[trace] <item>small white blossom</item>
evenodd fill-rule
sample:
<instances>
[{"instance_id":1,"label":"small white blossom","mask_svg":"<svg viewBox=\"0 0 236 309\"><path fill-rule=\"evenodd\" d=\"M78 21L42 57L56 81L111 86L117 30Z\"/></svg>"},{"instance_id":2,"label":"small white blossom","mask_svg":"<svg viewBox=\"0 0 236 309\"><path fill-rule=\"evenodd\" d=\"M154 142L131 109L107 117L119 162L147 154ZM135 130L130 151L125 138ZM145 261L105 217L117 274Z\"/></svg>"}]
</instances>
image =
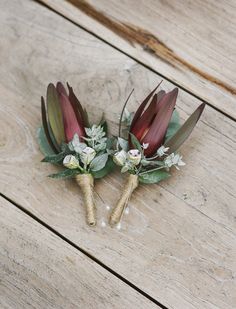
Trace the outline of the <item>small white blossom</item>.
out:
<instances>
[{"instance_id":1,"label":"small white blossom","mask_svg":"<svg viewBox=\"0 0 236 309\"><path fill-rule=\"evenodd\" d=\"M169 147L165 147L164 145L160 147L157 151L157 155L160 157L161 157L166 154L166 153L169 149Z\"/></svg>"},{"instance_id":2,"label":"small white blossom","mask_svg":"<svg viewBox=\"0 0 236 309\"><path fill-rule=\"evenodd\" d=\"M93 160L96 155L96 153L94 149L90 147L85 147L81 153L80 156L82 163L85 163L83 164L87 165Z\"/></svg>"},{"instance_id":3,"label":"small white blossom","mask_svg":"<svg viewBox=\"0 0 236 309\"><path fill-rule=\"evenodd\" d=\"M142 146L144 150L148 148L149 147L149 143L143 143Z\"/></svg>"},{"instance_id":4,"label":"small white blossom","mask_svg":"<svg viewBox=\"0 0 236 309\"><path fill-rule=\"evenodd\" d=\"M123 166L125 164L127 156L127 154L123 149L120 151L115 153L113 157L113 159L114 163L118 165L119 166Z\"/></svg>"},{"instance_id":5,"label":"small white blossom","mask_svg":"<svg viewBox=\"0 0 236 309\"><path fill-rule=\"evenodd\" d=\"M135 166L139 164L141 160L141 156L142 158L140 151L137 149L131 149L130 151L129 149L128 155L127 157L130 162L134 165L135 165Z\"/></svg>"},{"instance_id":6,"label":"small white blossom","mask_svg":"<svg viewBox=\"0 0 236 309\"><path fill-rule=\"evenodd\" d=\"M80 165L78 160L75 156L71 155L67 155L64 159L63 161L63 165L69 169L75 169L79 167Z\"/></svg>"},{"instance_id":7,"label":"small white blossom","mask_svg":"<svg viewBox=\"0 0 236 309\"><path fill-rule=\"evenodd\" d=\"M184 166L185 164L182 160L182 156L178 155L180 154L171 153L170 155L165 158L164 163L167 168L170 168L171 166L175 166L177 170L178 169L180 168L177 166Z\"/></svg>"}]
</instances>

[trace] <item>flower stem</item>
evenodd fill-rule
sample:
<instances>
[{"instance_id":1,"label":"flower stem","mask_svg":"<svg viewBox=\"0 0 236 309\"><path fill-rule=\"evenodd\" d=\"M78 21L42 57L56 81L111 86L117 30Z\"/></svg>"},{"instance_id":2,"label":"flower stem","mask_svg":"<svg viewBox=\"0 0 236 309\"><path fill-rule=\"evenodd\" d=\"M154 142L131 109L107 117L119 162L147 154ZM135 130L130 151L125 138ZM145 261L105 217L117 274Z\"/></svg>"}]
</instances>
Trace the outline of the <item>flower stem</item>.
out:
<instances>
[{"instance_id":1,"label":"flower stem","mask_svg":"<svg viewBox=\"0 0 236 309\"><path fill-rule=\"evenodd\" d=\"M95 226L96 224L96 209L94 199L94 193L93 189L94 185L94 179L92 175L90 174L78 174L80 175L76 175L76 180L82 191L87 214L87 223L91 226Z\"/></svg>"},{"instance_id":2,"label":"flower stem","mask_svg":"<svg viewBox=\"0 0 236 309\"><path fill-rule=\"evenodd\" d=\"M145 171L141 173L139 173L139 175L143 175L147 173L151 172L162 169L163 168L165 168L165 166L163 166L150 170Z\"/></svg>"},{"instance_id":3,"label":"flower stem","mask_svg":"<svg viewBox=\"0 0 236 309\"><path fill-rule=\"evenodd\" d=\"M133 192L138 186L138 175L130 174L128 177L126 184L123 191L117 204L113 210L110 217L110 225L112 226L116 224L120 221L125 208Z\"/></svg>"}]
</instances>

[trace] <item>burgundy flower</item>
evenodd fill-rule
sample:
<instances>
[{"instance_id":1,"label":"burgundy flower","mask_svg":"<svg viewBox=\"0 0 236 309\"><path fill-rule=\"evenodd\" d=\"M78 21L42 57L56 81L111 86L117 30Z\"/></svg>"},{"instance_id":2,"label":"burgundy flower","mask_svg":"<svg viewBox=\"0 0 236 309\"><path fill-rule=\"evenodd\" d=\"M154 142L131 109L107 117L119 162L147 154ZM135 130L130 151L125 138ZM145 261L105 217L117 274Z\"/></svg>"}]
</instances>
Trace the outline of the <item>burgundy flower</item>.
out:
<instances>
[{"instance_id":1,"label":"burgundy flower","mask_svg":"<svg viewBox=\"0 0 236 309\"><path fill-rule=\"evenodd\" d=\"M86 114L81 105L79 101L75 95L72 88L67 83L69 94L68 94L62 83L58 81L56 88L51 82L48 86L47 90L47 94L46 107L43 97L41 98L42 118L44 130L48 141L50 145L55 152L60 152L61 143L65 142L67 143L73 139L73 135L77 133L80 138L85 136Z\"/></svg>"},{"instance_id":2,"label":"burgundy flower","mask_svg":"<svg viewBox=\"0 0 236 309\"><path fill-rule=\"evenodd\" d=\"M172 91L167 93L162 90L155 94L154 94L158 86L146 97L146 98L139 107L135 114L130 127L130 132L138 139L141 144L145 143L149 144L148 148L144 150L144 154L148 157L152 156L156 151L164 142L164 140L171 117L175 106L178 93L178 88L173 89ZM130 141L130 147L132 147L131 140Z\"/></svg>"}]
</instances>

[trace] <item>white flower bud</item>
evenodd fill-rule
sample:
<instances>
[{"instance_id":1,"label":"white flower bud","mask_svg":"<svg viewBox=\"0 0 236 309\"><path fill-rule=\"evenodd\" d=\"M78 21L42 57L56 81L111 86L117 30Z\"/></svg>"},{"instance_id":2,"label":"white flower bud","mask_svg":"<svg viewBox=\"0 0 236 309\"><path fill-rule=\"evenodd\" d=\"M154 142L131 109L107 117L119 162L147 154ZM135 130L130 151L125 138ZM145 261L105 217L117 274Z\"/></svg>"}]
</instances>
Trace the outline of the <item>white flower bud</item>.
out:
<instances>
[{"instance_id":1,"label":"white flower bud","mask_svg":"<svg viewBox=\"0 0 236 309\"><path fill-rule=\"evenodd\" d=\"M93 160L96 155L96 153L94 149L90 147L85 147L82 151L80 155L81 160L83 164L87 165Z\"/></svg>"},{"instance_id":2,"label":"white flower bud","mask_svg":"<svg viewBox=\"0 0 236 309\"><path fill-rule=\"evenodd\" d=\"M63 165L69 169L75 169L79 167L80 166L79 163L78 159L74 156L72 155L68 155L64 158L63 163Z\"/></svg>"},{"instance_id":3,"label":"white flower bud","mask_svg":"<svg viewBox=\"0 0 236 309\"><path fill-rule=\"evenodd\" d=\"M122 151L117 152L113 155L113 159L114 163L118 165L119 166L123 166L125 164L127 156L127 154L124 150L120 150Z\"/></svg>"},{"instance_id":4,"label":"white flower bud","mask_svg":"<svg viewBox=\"0 0 236 309\"><path fill-rule=\"evenodd\" d=\"M140 163L141 159L141 154L139 150L137 149L131 149L130 151L129 149L128 156L128 160L134 165L138 165Z\"/></svg>"}]
</instances>

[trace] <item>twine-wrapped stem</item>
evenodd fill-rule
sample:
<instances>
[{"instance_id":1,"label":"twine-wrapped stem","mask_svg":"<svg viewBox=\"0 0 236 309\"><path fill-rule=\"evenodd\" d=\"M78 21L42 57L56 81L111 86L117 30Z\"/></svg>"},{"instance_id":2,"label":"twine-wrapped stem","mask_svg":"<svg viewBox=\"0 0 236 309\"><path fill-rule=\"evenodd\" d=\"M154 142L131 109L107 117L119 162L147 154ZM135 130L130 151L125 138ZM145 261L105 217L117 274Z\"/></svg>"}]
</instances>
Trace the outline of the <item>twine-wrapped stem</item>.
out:
<instances>
[{"instance_id":1,"label":"twine-wrapped stem","mask_svg":"<svg viewBox=\"0 0 236 309\"><path fill-rule=\"evenodd\" d=\"M127 179L124 189L121 195L119 200L118 200L117 204L113 210L110 217L110 225L112 225L112 226L116 224L120 221L125 208L126 207L131 196L133 192L138 186L138 176L136 175L130 174Z\"/></svg>"},{"instance_id":2,"label":"twine-wrapped stem","mask_svg":"<svg viewBox=\"0 0 236 309\"><path fill-rule=\"evenodd\" d=\"M94 185L94 179L92 175L90 174L78 174L80 175L76 175L76 180L81 189L83 193L83 196L86 209L87 217L87 221L88 225L93 226L97 225L96 224L96 210L93 193L94 193L93 189Z\"/></svg>"}]
</instances>

